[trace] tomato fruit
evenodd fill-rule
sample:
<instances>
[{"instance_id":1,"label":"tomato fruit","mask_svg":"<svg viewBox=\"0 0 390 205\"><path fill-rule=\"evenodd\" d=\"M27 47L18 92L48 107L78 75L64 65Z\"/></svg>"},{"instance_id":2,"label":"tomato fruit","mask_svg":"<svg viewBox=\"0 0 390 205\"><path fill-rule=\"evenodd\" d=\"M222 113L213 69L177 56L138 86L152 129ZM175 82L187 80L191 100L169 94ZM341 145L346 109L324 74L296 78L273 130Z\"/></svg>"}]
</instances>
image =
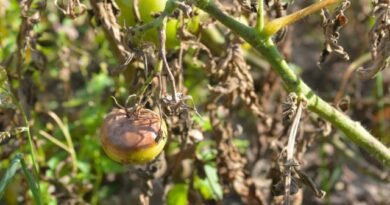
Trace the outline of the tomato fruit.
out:
<instances>
[{"instance_id":1,"label":"tomato fruit","mask_svg":"<svg viewBox=\"0 0 390 205\"><path fill-rule=\"evenodd\" d=\"M167 139L167 128L165 123L158 114L150 110L141 108L129 117L124 109L115 109L106 116L101 127L100 134L100 138L103 149L108 156L113 160L125 164L143 164L151 161L159 155L165 146Z\"/></svg>"},{"instance_id":2,"label":"tomato fruit","mask_svg":"<svg viewBox=\"0 0 390 205\"><path fill-rule=\"evenodd\" d=\"M141 23L147 23L153 20L154 18L152 14L160 13L164 10L167 0L138 0L138 8L140 16ZM121 11L119 18L119 24L129 26L135 26L135 16L133 12L133 0L116 0L117 4ZM169 19L167 23L166 32L166 45L168 49L177 47L179 45L179 41L177 37L176 38L177 31L179 24L178 20L174 19ZM138 42L146 42L144 41L152 42L156 44L158 43L158 33L156 29L151 29L141 34L141 36L137 36Z\"/></svg>"}]
</instances>

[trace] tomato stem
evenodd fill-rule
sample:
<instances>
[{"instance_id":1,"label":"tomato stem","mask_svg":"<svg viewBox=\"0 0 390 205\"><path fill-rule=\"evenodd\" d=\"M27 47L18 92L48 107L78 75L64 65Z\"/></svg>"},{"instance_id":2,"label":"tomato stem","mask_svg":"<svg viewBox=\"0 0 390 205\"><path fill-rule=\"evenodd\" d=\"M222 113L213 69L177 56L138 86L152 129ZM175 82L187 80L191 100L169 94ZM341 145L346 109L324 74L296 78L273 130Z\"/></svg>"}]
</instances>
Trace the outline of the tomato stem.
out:
<instances>
[{"instance_id":1,"label":"tomato stem","mask_svg":"<svg viewBox=\"0 0 390 205\"><path fill-rule=\"evenodd\" d=\"M256 30L241 23L225 13L212 1L208 0L198 0L195 1L197 8L198 7L223 24L245 40L255 49L261 53L265 59L269 62L276 73L280 76L284 83L286 90L297 93L297 95L302 96L307 100L308 108L309 109L331 123L345 133L347 137L370 153L385 165L390 166L390 150L376 138L367 131L359 122L353 121L350 117L339 111L314 93L312 89L294 73L293 69L288 64L271 39ZM326 2L333 2L334 0Z\"/></svg>"}]
</instances>

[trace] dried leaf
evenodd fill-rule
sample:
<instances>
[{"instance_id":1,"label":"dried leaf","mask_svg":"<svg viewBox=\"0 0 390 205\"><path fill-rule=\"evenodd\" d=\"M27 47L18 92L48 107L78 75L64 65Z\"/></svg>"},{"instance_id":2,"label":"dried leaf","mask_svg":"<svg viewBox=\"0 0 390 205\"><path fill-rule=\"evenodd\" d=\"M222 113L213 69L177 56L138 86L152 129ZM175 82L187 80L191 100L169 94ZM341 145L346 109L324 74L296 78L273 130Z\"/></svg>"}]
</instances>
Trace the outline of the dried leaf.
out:
<instances>
[{"instance_id":1,"label":"dried leaf","mask_svg":"<svg viewBox=\"0 0 390 205\"><path fill-rule=\"evenodd\" d=\"M295 115L295 114L297 110L298 97L297 96L295 93L290 93L287 98L286 102L283 102L282 106L283 110L283 121L285 124L290 123Z\"/></svg>"},{"instance_id":2,"label":"dried leaf","mask_svg":"<svg viewBox=\"0 0 390 205\"><path fill-rule=\"evenodd\" d=\"M28 128L26 127L17 127L15 128L10 131L8 131L0 132L0 145L2 144L12 137L17 136L22 133L27 131Z\"/></svg>"},{"instance_id":3,"label":"dried leaf","mask_svg":"<svg viewBox=\"0 0 390 205\"><path fill-rule=\"evenodd\" d=\"M350 1L344 0L341 5L336 8L334 14L330 15L329 11L326 9L322 9L321 15L322 19L322 23L323 31L325 37L324 48L320 57L318 64L323 63L329 55L329 54L334 53L339 56L345 60L349 60L349 55L345 52L343 46L339 45L338 40L340 35L339 30L346 25L348 21L345 15L344 16L344 11L351 5Z\"/></svg>"},{"instance_id":4,"label":"dried leaf","mask_svg":"<svg viewBox=\"0 0 390 205\"><path fill-rule=\"evenodd\" d=\"M271 190L273 196L279 196L284 195L285 189L285 184L284 179L279 181L274 185L273 185ZM292 177L290 187L290 195L293 195L297 193L302 187L302 185L300 181L297 177Z\"/></svg>"},{"instance_id":5,"label":"dried leaf","mask_svg":"<svg viewBox=\"0 0 390 205\"><path fill-rule=\"evenodd\" d=\"M363 78L372 78L379 72L389 67L390 65L390 6L389 2L381 1L383 2L378 2L374 4L373 14L376 19L375 24L371 30L369 35L370 39L372 63L369 67L365 68L359 68L358 70Z\"/></svg>"},{"instance_id":6,"label":"dried leaf","mask_svg":"<svg viewBox=\"0 0 390 205\"><path fill-rule=\"evenodd\" d=\"M238 2L244 10L251 12L257 12L257 10L258 0L238 0Z\"/></svg>"},{"instance_id":7,"label":"dried leaf","mask_svg":"<svg viewBox=\"0 0 390 205\"><path fill-rule=\"evenodd\" d=\"M211 78L215 79L218 84L209 86L210 91L221 95L227 95L228 100L224 102L228 107L237 104L240 99L255 115L262 119L267 118L263 112L259 102L258 96L255 92L253 83L253 79L249 71L249 67L246 62L243 56L243 52L240 46L238 39L233 39L231 44L228 48L227 53L218 63L218 64L214 69L210 70Z\"/></svg>"},{"instance_id":8,"label":"dried leaf","mask_svg":"<svg viewBox=\"0 0 390 205\"><path fill-rule=\"evenodd\" d=\"M296 168L294 170L298 175L301 182L307 186L315 193L316 197L317 197L322 199L326 194L326 192L317 188L317 187L311 178L306 174L302 171Z\"/></svg>"}]
</instances>

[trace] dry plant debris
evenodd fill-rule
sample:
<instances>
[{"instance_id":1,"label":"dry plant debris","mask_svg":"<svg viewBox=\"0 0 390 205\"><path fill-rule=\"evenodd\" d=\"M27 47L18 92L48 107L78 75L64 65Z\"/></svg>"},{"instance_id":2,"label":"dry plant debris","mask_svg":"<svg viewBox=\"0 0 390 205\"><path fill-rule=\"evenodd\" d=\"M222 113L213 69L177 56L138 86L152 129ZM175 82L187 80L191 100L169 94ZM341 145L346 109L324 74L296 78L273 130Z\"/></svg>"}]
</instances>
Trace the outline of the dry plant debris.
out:
<instances>
[{"instance_id":1,"label":"dry plant debris","mask_svg":"<svg viewBox=\"0 0 390 205\"><path fill-rule=\"evenodd\" d=\"M321 13L322 21L322 25L325 39L324 48L318 63L319 65L325 61L329 54L334 53L339 56L345 60L349 60L349 56L344 49L338 42L340 35L339 31L343 27L348 23L348 20L344 13L347 8L351 5L350 1L344 0L341 5L337 7L332 15L329 13L328 9L322 9Z\"/></svg>"},{"instance_id":2,"label":"dry plant debris","mask_svg":"<svg viewBox=\"0 0 390 205\"><path fill-rule=\"evenodd\" d=\"M370 32L369 35L371 50L372 62L370 66L366 68L357 69L364 78L372 78L379 72L389 67L390 65L390 2L386 0L377 0L372 3L374 3L374 8L372 12L375 19L375 23Z\"/></svg>"}]
</instances>

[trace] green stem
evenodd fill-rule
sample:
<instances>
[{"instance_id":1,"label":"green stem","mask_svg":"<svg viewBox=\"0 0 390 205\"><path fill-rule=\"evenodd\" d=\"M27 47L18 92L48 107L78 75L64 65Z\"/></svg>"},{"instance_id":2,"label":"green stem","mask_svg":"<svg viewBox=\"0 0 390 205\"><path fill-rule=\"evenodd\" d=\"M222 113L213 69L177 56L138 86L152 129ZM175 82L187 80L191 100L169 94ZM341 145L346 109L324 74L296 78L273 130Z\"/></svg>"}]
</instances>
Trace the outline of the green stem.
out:
<instances>
[{"instance_id":1,"label":"green stem","mask_svg":"<svg viewBox=\"0 0 390 205\"><path fill-rule=\"evenodd\" d=\"M39 180L35 181L34 177L28 170L28 168L23 158L20 158L20 162L22 167L22 169L27 179L27 181L32 192L34 200L35 200L36 204L41 205L43 205L40 192Z\"/></svg>"},{"instance_id":2,"label":"green stem","mask_svg":"<svg viewBox=\"0 0 390 205\"><path fill-rule=\"evenodd\" d=\"M162 70L163 64L162 60L159 60L156 65L154 71L154 73L151 73L147 78L137 94L138 97L142 97L151 83L152 83L154 77L158 75Z\"/></svg>"},{"instance_id":3,"label":"green stem","mask_svg":"<svg viewBox=\"0 0 390 205\"><path fill-rule=\"evenodd\" d=\"M256 24L256 29L259 33L262 32L262 31L264 27L264 0L258 0L258 6Z\"/></svg>"},{"instance_id":4,"label":"green stem","mask_svg":"<svg viewBox=\"0 0 390 205\"><path fill-rule=\"evenodd\" d=\"M380 132L381 137L384 137L385 131L385 122L384 103L384 98L383 81L383 77L382 73L378 73L376 77L376 97L378 101L377 102L378 111L379 119L379 126Z\"/></svg>"},{"instance_id":5,"label":"green stem","mask_svg":"<svg viewBox=\"0 0 390 205\"><path fill-rule=\"evenodd\" d=\"M159 27L162 23L163 21L167 16L167 14L163 12L161 15L148 23L138 26L135 27L130 30L134 32L140 32L138 33L144 32L151 29Z\"/></svg>"},{"instance_id":6,"label":"green stem","mask_svg":"<svg viewBox=\"0 0 390 205\"><path fill-rule=\"evenodd\" d=\"M151 29L156 28L157 28L162 25L163 22L165 18L166 18L171 14L173 13L177 6L177 0L168 0L165 6L164 10L160 16L149 22L140 26L135 27L131 29L134 32L144 32Z\"/></svg>"},{"instance_id":7,"label":"green stem","mask_svg":"<svg viewBox=\"0 0 390 205\"><path fill-rule=\"evenodd\" d=\"M19 110L22 116L22 118L26 128L26 132L28 140L31 153L31 157L33 169L33 173L34 173L37 179L37 184L39 192L40 192L40 185L39 181L40 177L39 170L39 166L36 160L36 158L35 153L36 149L33 142L32 137L30 125L29 121L25 112L21 104L15 96L16 95L11 94L11 98L12 97L15 104Z\"/></svg>"},{"instance_id":8,"label":"green stem","mask_svg":"<svg viewBox=\"0 0 390 205\"><path fill-rule=\"evenodd\" d=\"M214 3L209 0L197 0L196 5L203 10L239 35L261 53L267 61L271 64L273 69L277 72L282 79L287 90L296 93L307 100L308 108L326 120L332 123L336 127L345 133L348 138L363 148L384 164L390 167L390 150L373 136L358 122L352 120L347 116L333 107L315 94L303 81L296 76L276 47L270 39L261 35L254 29L248 27L227 15L217 7Z\"/></svg>"}]
</instances>

